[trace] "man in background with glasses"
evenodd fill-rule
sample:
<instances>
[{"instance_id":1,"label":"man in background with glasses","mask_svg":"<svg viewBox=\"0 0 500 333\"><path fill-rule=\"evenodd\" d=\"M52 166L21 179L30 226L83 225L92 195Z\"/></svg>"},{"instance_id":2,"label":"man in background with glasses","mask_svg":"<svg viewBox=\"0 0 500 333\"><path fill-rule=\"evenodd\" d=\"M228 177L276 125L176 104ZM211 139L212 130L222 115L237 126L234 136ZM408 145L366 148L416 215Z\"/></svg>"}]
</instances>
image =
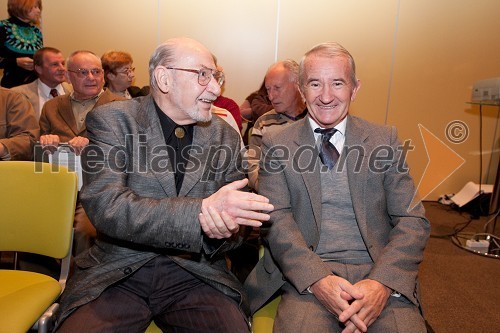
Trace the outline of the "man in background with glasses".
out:
<instances>
[{"instance_id":1,"label":"man in background with glasses","mask_svg":"<svg viewBox=\"0 0 500 333\"><path fill-rule=\"evenodd\" d=\"M227 267L224 254L242 244L246 227L257 227L270 218L267 212L273 209L266 197L241 190L248 184L241 163L239 134L223 120L211 114L212 104L220 93L223 73L217 70L209 50L197 41L186 38L173 38L157 47L149 62L151 94L125 101L110 103L90 112L87 118L87 129L90 142L82 156L85 177L81 195L82 202L97 230L96 243L90 250L77 257L75 271L61 297L61 310L58 315L57 332L144 332L152 320L164 331L187 332L249 332L247 298L240 283Z\"/></svg>"},{"instance_id":2,"label":"man in background with glasses","mask_svg":"<svg viewBox=\"0 0 500 333\"><path fill-rule=\"evenodd\" d=\"M88 112L96 107L112 101L123 99L111 93L103 90L104 80L104 72L102 68L101 61L95 54L89 51L76 51L69 56L67 64L67 80L72 84L74 91L70 94L63 95L46 102L42 110L40 121L41 132L40 143L44 146L49 146L56 147L61 143L67 143L74 149L77 154L89 143L86 134L85 118Z\"/></svg>"},{"instance_id":3,"label":"man in background with glasses","mask_svg":"<svg viewBox=\"0 0 500 333\"><path fill-rule=\"evenodd\" d=\"M39 122L40 126L40 143L46 151L54 152L61 143L68 144L74 153L79 155L81 151L88 143L85 119L88 112L96 107L112 101L124 99L109 92L103 91L104 78L100 59L93 53L89 51L75 51L68 57L66 77L73 87L73 93L58 96L46 102L43 107ZM92 244L95 237L95 230L78 200L76 209L74 226L75 230L75 255L86 249Z\"/></svg>"}]
</instances>

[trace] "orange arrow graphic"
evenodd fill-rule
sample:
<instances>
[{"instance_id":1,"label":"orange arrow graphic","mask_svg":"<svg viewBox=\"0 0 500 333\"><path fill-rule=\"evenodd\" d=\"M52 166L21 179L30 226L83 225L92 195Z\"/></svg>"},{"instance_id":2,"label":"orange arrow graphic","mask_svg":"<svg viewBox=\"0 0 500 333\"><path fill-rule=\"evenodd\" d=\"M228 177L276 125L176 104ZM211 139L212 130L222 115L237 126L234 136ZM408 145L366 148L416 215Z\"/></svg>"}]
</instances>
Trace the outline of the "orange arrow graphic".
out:
<instances>
[{"instance_id":1,"label":"orange arrow graphic","mask_svg":"<svg viewBox=\"0 0 500 333\"><path fill-rule=\"evenodd\" d=\"M422 200L426 198L430 193L449 177L461 166L465 163L465 160L442 141L421 124L418 124L419 128L424 144L428 158L428 162L418 186L417 187L417 192ZM412 203L412 209L414 206Z\"/></svg>"}]
</instances>

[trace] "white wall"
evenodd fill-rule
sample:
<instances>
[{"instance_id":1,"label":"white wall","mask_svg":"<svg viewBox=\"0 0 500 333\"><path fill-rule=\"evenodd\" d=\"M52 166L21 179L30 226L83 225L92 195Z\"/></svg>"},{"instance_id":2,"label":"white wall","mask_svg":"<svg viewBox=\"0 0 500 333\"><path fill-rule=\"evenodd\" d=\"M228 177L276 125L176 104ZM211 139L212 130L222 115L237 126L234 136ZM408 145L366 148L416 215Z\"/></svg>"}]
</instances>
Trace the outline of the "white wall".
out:
<instances>
[{"instance_id":1,"label":"white wall","mask_svg":"<svg viewBox=\"0 0 500 333\"><path fill-rule=\"evenodd\" d=\"M470 98L472 85L476 80L500 76L500 45L498 41L500 0L418 0L353 1L335 0L184 0L84 0L43 0L43 28L45 45L60 48L66 55L77 49L89 49L100 55L108 49L118 49L130 52L134 58L138 85L148 85L147 64L151 53L158 44L170 37L182 35L194 37L207 45L218 58L226 73L227 79L225 95L241 103L248 94L258 88L269 65L277 59L291 58L299 61L304 52L317 43L328 40L337 40L355 56L362 87L353 106L353 113L373 121L397 126L402 140L410 139L415 148L408 157L416 183L420 182L429 160L419 129L419 123L465 160L464 164L448 178L435 171L431 180L437 187L426 199L436 199L440 194L456 192L469 180L479 182L479 124L478 107L465 104ZM483 181L493 183L499 156L489 154L493 150L498 150L498 107L484 107L483 112ZM459 144L450 143L445 134L446 125L455 120L463 121L469 128L468 139ZM431 157L434 163L444 166L451 161L440 155ZM6 17L6 0L0 0L0 18Z\"/></svg>"}]
</instances>

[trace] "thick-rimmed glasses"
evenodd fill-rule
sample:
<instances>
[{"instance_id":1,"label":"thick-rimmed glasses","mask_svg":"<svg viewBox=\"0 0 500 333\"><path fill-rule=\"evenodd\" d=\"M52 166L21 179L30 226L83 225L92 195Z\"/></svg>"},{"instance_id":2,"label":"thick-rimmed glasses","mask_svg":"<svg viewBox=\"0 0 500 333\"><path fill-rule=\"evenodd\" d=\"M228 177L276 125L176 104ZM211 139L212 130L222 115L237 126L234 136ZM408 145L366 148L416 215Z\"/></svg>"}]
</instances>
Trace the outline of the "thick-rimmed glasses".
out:
<instances>
[{"instance_id":1,"label":"thick-rimmed glasses","mask_svg":"<svg viewBox=\"0 0 500 333\"><path fill-rule=\"evenodd\" d=\"M223 72L204 67L198 70L194 69L190 69L170 67L165 67L168 69L184 71L193 73L198 74L198 83L203 86L204 86L208 85L212 78L212 76L221 87L224 82L225 78L225 77Z\"/></svg>"},{"instance_id":2,"label":"thick-rimmed glasses","mask_svg":"<svg viewBox=\"0 0 500 333\"><path fill-rule=\"evenodd\" d=\"M128 76L129 75L133 74L135 71L135 67L130 67L132 68L126 68L125 70L119 71L114 72L117 74L124 74Z\"/></svg>"},{"instance_id":3,"label":"thick-rimmed glasses","mask_svg":"<svg viewBox=\"0 0 500 333\"><path fill-rule=\"evenodd\" d=\"M72 72L77 74L80 78L87 78L91 73L94 77L102 75L104 71L102 68L96 68L88 69L78 68L77 70L73 70L67 69L68 72Z\"/></svg>"}]
</instances>

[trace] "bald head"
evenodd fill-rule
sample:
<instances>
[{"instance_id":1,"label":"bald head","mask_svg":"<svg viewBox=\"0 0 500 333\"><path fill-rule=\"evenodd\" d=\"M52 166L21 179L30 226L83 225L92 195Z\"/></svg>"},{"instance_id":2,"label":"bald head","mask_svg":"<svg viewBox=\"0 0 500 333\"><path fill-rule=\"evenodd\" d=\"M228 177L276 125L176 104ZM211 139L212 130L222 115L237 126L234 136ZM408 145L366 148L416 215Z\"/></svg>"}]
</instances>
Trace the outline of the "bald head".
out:
<instances>
[{"instance_id":1,"label":"bald head","mask_svg":"<svg viewBox=\"0 0 500 333\"><path fill-rule=\"evenodd\" d=\"M104 84L104 76L101 61L92 51L80 50L72 53L69 57L67 63L67 76L68 80L72 85L74 90L73 95L77 100L84 100L93 98L101 92Z\"/></svg>"},{"instance_id":2,"label":"bald head","mask_svg":"<svg viewBox=\"0 0 500 333\"><path fill-rule=\"evenodd\" d=\"M218 80L214 79L218 74L212 53L202 43L190 38L180 37L170 39L158 46L151 57L149 64L150 82L152 95L160 109L179 125L189 124L195 122L205 122L211 119L211 110L212 103L221 92Z\"/></svg>"},{"instance_id":3,"label":"bald head","mask_svg":"<svg viewBox=\"0 0 500 333\"><path fill-rule=\"evenodd\" d=\"M210 51L201 43L193 39L185 37L178 37L169 39L157 47L150 58L149 65L150 84L152 88L159 88L153 74L156 67L161 66L167 67L176 66L175 64L183 57L196 56L194 55L206 53L211 55Z\"/></svg>"}]
</instances>

